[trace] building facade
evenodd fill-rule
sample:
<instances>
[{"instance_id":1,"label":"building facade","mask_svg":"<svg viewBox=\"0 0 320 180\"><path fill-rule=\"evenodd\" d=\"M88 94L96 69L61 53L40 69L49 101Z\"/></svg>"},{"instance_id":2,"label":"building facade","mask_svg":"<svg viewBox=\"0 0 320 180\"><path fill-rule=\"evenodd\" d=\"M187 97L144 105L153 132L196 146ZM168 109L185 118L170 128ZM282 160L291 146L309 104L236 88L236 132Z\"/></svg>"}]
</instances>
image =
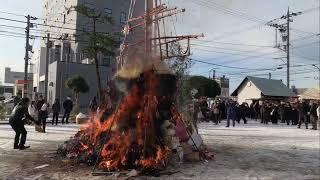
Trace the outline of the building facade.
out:
<instances>
[{"instance_id":1,"label":"building facade","mask_svg":"<svg viewBox=\"0 0 320 180\"><path fill-rule=\"evenodd\" d=\"M4 83L9 84L16 84L14 83L18 80L23 80L24 78L24 72L22 72L12 71L11 68L7 67L5 67L5 72L4 77L5 75L4 82ZM28 76L28 80L32 80L33 73L29 73Z\"/></svg>"},{"instance_id":2,"label":"building facade","mask_svg":"<svg viewBox=\"0 0 320 180\"><path fill-rule=\"evenodd\" d=\"M231 96L236 97L237 100L239 104L245 102L249 104L253 103L254 101L261 100L275 100L280 101L287 100L292 97L296 96L291 89L290 89L279 80L261 78L249 76L247 76L240 84L236 89L231 95Z\"/></svg>"},{"instance_id":3,"label":"building facade","mask_svg":"<svg viewBox=\"0 0 320 180\"><path fill-rule=\"evenodd\" d=\"M219 85L221 89L221 92L220 97L227 98L229 97L229 79L224 76L222 77L216 77L215 80Z\"/></svg>"},{"instance_id":4,"label":"building facade","mask_svg":"<svg viewBox=\"0 0 320 180\"><path fill-rule=\"evenodd\" d=\"M67 95L73 94L65 89L64 85L66 80L73 75L79 75L84 77L90 86L90 91L87 95L83 95L84 98L80 100L82 106L85 106L85 103L89 104L89 99L97 95L97 80L92 58L88 55L84 51L88 44L89 34L93 32L94 28L92 19L86 17L75 10L75 6L83 5L92 9L104 16L112 17L114 23L104 23L97 21L95 29L97 33L101 33L112 34L116 33L121 34L122 27L125 23L127 19L130 2L129 0L66 0L60 1L44 0L43 6L42 28L43 32L42 36L45 37L50 33L50 46L47 54L46 39L41 40L41 48L34 59L36 66L36 72L34 76L35 80L33 84L35 94L46 94L45 87L48 86L47 99L51 102L56 98L63 99ZM106 56L102 54L98 54L98 59L100 66L101 79L103 87L112 77L116 71L116 56ZM134 10L134 16L144 15L144 1L137 1ZM46 76L46 61L47 55L49 60L48 84L45 84ZM121 35L114 36L116 41L120 42L124 36ZM118 46L114 46L114 51L117 56Z\"/></svg>"}]
</instances>

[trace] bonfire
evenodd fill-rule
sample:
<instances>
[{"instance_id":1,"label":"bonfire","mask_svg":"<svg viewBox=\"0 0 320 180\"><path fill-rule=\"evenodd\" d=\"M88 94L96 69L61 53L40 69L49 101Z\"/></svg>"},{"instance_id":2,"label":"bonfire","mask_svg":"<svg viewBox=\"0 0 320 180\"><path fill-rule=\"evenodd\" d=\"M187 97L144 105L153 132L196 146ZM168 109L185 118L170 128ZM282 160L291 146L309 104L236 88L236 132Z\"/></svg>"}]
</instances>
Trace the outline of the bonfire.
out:
<instances>
[{"instance_id":1,"label":"bonfire","mask_svg":"<svg viewBox=\"0 0 320 180\"><path fill-rule=\"evenodd\" d=\"M77 134L59 148L58 152L70 158L77 159L78 162L94 165L105 171L113 171L135 169L145 171L163 170L167 166L169 154L174 153L181 157L181 153L182 149L179 142L187 140L189 136L192 132L184 128L179 138L176 134L177 124L185 124L175 106L176 84L176 77L170 70L165 63L158 61L150 61L150 63L144 63L139 65L135 64L135 67L124 68L116 74L114 79L115 83L119 89L124 94L119 103L113 112L107 116L103 112L109 111L103 111L91 118L91 121L83 125Z\"/></svg>"}]
</instances>

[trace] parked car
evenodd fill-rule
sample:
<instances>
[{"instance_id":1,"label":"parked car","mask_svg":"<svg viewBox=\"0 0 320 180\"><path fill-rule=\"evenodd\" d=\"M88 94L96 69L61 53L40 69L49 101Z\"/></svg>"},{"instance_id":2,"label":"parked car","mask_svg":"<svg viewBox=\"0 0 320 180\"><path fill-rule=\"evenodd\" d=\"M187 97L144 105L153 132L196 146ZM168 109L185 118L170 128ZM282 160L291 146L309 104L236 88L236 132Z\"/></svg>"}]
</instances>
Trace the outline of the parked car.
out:
<instances>
[{"instance_id":1,"label":"parked car","mask_svg":"<svg viewBox=\"0 0 320 180\"><path fill-rule=\"evenodd\" d=\"M14 102L15 96L12 96L12 97L3 101L2 103L5 107L7 111L7 115L10 115L14 107Z\"/></svg>"}]
</instances>

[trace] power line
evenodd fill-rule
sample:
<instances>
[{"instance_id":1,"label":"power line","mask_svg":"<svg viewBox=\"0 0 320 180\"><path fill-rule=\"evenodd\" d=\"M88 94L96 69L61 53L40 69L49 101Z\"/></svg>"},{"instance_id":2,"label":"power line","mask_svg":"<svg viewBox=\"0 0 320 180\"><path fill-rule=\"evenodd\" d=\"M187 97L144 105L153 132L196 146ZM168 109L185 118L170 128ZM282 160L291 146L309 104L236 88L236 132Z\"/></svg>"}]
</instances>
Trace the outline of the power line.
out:
<instances>
[{"instance_id":1,"label":"power line","mask_svg":"<svg viewBox=\"0 0 320 180\"><path fill-rule=\"evenodd\" d=\"M192 58L188 58L193 61L202 63L216 66L221 67L229 68L234 69L249 70L257 70L261 71L266 70L272 70L275 68L263 68L259 69L247 68L242 67L228 66L220 64L212 63L201 60L196 59Z\"/></svg>"},{"instance_id":2,"label":"power line","mask_svg":"<svg viewBox=\"0 0 320 180\"><path fill-rule=\"evenodd\" d=\"M1 20L3 20L15 22L24 23L28 23L26 21L16 20L17 19L4 18L0 17Z\"/></svg>"},{"instance_id":3,"label":"power line","mask_svg":"<svg viewBox=\"0 0 320 180\"><path fill-rule=\"evenodd\" d=\"M274 48L273 46L269 45L260 45L248 44L238 43L222 42L210 40L200 40L196 39L195 41L210 42L210 43L219 44L223 44L237 46L246 46L259 47ZM207 45L198 44L197 45L201 46L205 46Z\"/></svg>"}]
</instances>

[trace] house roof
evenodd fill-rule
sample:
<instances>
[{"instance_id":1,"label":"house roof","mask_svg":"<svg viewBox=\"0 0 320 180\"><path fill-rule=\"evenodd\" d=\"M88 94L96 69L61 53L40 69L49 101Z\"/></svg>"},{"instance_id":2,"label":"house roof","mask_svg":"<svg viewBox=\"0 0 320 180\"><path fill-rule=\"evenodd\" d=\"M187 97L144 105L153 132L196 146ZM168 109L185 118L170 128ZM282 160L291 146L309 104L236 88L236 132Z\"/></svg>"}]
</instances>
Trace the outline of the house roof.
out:
<instances>
[{"instance_id":1,"label":"house roof","mask_svg":"<svg viewBox=\"0 0 320 180\"><path fill-rule=\"evenodd\" d=\"M232 94L232 96L237 96L239 90L241 86L242 88L243 83L247 81L248 80L252 82L261 92L263 95L268 96L288 97L295 96L295 95L288 87L283 84L281 80L268 79L255 77L251 76L247 76L241 83L237 88Z\"/></svg>"}]
</instances>

